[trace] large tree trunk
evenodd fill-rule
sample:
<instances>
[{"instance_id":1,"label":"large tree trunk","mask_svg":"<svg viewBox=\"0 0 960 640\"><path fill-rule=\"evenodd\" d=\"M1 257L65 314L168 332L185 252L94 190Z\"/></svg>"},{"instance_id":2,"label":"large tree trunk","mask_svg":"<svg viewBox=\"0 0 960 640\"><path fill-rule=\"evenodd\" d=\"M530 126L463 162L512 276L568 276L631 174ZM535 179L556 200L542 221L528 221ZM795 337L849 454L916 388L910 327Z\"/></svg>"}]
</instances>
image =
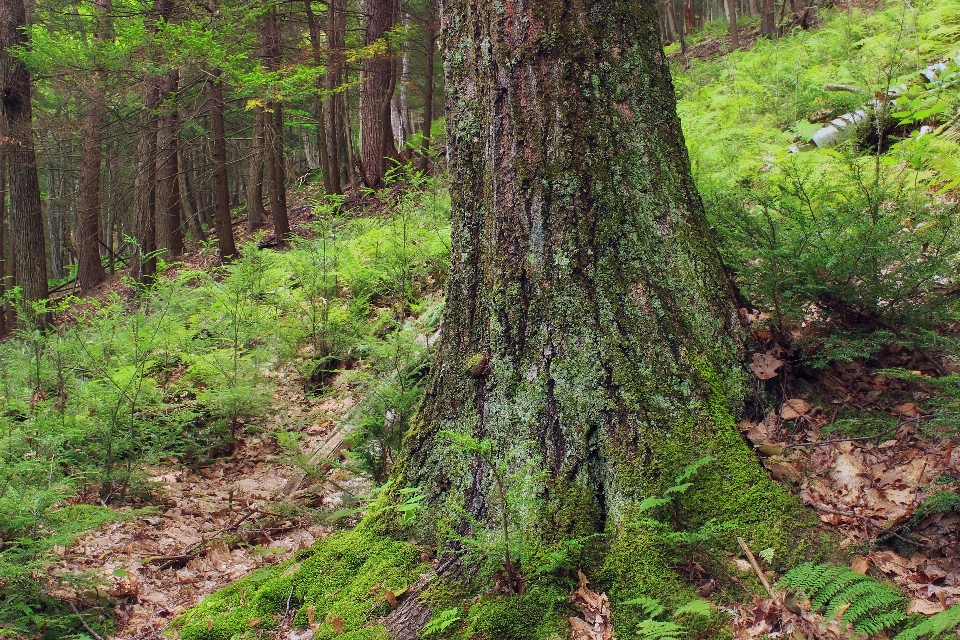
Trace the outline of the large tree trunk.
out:
<instances>
[{"instance_id":1,"label":"large tree trunk","mask_svg":"<svg viewBox=\"0 0 960 640\"><path fill-rule=\"evenodd\" d=\"M222 260L230 260L236 253L235 239L233 235L229 201L229 190L226 163L227 158L226 145L224 107L223 85L218 71L210 84L210 97L209 108L213 170L213 196L218 242Z\"/></svg>"},{"instance_id":2,"label":"large tree trunk","mask_svg":"<svg viewBox=\"0 0 960 640\"><path fill-rule=\"evenodd\" d=\"M100 189L103 137L103 130L106 120L106 110L103 93L98 86L93 86L88 101L88 111L84 119L83 130L83 139L77 223L79 239L78 279L82 290L87 293L107 278L102 262L99 227L101 203Z\"/></svg>"},{"instance_id":3,"label":"large tree trunk","mask_svg":"<svg viewBox=\"0 0 960 640\"><path fill-rule=\"evenodd\" d=\"M397 155L393 144L392 127L390 123L390 105L395 85L395 51L388 45L385 53L367 58L363 63L363 91L361 121L361 149L363 181L370 188L382 187L388 159ZM372 46L394 27L398 18L399 6L397 0L367 0L367 22L365 40L366 46Z\"/></svg>"},{"instance_id":4,"label":"large tree trunk","mask_svg":"<svg viewBox=\"0 0 960 640\"><path fill-rule=\"evenodd\" d=\"M775 4L774 0L762 0L761 17L761 24L760 31L763 36L770 39L776 39L777 31L775 21Z\"/></svg>"},{"instance_id":5,"label":"large tree trunk","mask_svg":"<svg viewBox=\"0 0 960 640\"><path fill-rule=\"evenodd\" d=\"M422 488L430 514L466 537L477 534L477 525L498 531L504 518L530 549L593 533L605 533L604 579L614 600L679 585L660 544L639 522L638 502L663 491L684 466L708 453L718 458L680 501L676 525L695 528L712 517L734 524L735 533L768 544L791 503L779 492L741 439L734 420L744 398L743 339L732 286L727 279L690 173L667 62L659 44L657 2L509 0L502 5L456 0L442 4L452 207L452 254L442 332L418 424L408 436L394 486ZM525 478L521 493L537 504L504 506L491 468L440 435L445 430L490 441L494 467ZM734 532L725 532L719 544L732 544Z\"/></svg>"},{"instance_id":6,"label":"large tree trunk","mask_svg":"<svg viewBox=\"0 0 960 640\"><path fill-rule=\"evenodd\" d=\"M29 45L25 28L27 24L24 0L3 0L0 4L0 101L2 105L3 129L5 136L3 144L7 153L11 207L10 213L12 240L17 249L16 262L16 282L22 289L24 300L29 303L46 299L48 294L47 270L38 171L32 126L31 75L28 69L8 53L9 48Z\"/></svg>"}]
</instances>

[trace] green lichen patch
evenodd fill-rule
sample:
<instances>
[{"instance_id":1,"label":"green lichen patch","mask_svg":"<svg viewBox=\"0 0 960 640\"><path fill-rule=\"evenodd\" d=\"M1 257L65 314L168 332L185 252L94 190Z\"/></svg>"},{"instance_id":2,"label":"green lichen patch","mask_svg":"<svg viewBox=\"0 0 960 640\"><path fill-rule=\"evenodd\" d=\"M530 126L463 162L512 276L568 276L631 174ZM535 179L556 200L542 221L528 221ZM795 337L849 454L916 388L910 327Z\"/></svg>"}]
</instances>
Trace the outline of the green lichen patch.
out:
<instances>
[{"instance_id":1,"label":"green lichen patch","mask_svg":"<svg viewBox=\"0 0 960 640\"><path fill-rule=\"evenodd\" d=\"M181 640L243 640L254 636L257 630L275 628L289 607L296 610L294 626L307 627L311 615L319 625L314 636L318 640L336 637L342 640L387 640L388 634L376 621L391 610L383 590L401 591L416 580L427 567L420 562L420 550L414 545L383 536L378 529L364 522L354 530L337 534L319 541L309 550L298 555L297 560L260 571L213 594L174 622L173 626ZM343 622L342 633L335 633L332 622L337 617Z\"/></svg>"}]
</instances>

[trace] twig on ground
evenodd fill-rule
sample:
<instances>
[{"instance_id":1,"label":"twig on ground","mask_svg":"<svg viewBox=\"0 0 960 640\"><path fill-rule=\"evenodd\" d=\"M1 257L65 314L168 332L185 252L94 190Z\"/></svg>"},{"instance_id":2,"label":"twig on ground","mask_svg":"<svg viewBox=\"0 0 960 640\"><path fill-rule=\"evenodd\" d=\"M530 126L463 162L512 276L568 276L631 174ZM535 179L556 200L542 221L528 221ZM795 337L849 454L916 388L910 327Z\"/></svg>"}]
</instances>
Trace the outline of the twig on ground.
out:
<instances>
[{"instance_id":1,"label":"twig on ground","mask_svg":"<svg viewBox=\"0 0 960 640\"><path fill-rule=\"evenodd\" d=\"M907 543L923 548L937 551L938 547L904 537L874 522L867 516L844 510L835 509L815 503L809 504L816 510L837 515L860 518L866 525L870 526L879 531L881 535L891 535Z\"/></svg>"},{"instance_id":2,"label":"twig on ground","mask_svg":"<svg viewBox=\"0 0 960 640\"><path fill-rule=\"evenodd\" d=\"M72 601L68 601L68 605L73 612L77 616L81 623L84 628L97 640L103 640L102 636L101 636L93 629L89 625L80 613L76 606Z\"/></svg>"},{"instance_id":3,"label":"twig on ground","mask_svg":"<svg viewBox=\"0 0 960 640\"><path fill-rule=\"evenodd\" d=\"M745 553L750 564L770 597L774 596L773 590L770 584L751 551L742 537L737 538L739 544Z\"/></svg>"}]
</instances>

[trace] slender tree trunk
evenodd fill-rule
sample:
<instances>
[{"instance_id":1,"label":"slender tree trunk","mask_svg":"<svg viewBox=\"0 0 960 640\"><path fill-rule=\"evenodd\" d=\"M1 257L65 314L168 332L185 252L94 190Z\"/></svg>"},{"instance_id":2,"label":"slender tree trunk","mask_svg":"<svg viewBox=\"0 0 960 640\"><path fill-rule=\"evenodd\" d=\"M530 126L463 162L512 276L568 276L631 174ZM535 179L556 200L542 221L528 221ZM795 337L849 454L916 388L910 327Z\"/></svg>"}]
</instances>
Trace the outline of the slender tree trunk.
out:
<instances>
[{"instance_id":1,"label":"slender tree trunk","mask_svg":"<svg viewBox=\"0 0 960 640\"><path fill-rule=\"evenodd\" d=\"M62 279L64 274L62 261L63 255L62 213L60 209L62 201L60 194L61 190L58 184L59 171L53 167L53 158L48 156L45 170L47 187L46 191L47 195L46 205L47 229L49 240L49 250L50 256L49 265L52 278L56 280ZM54 151L59 145L51 133L49 140L51 152L51 157L55 152L58 156L60 150Z\"/></svg>"},{"instance_id":2,"label":"slender tree trunk","mask_svg":"<svg viewBox=\"0 0 960 640\"><path fill-rule=\"evenodd\" d=\"M48 294L47 270L38 171L33 132L31 93L32 78L29 70L9 54L9 48L29 45L25 28L27 24L24 0L3 0L0 4L0 78L3 125L5 135L4 146L7 154L11 207L10 215L12 240L16 247L16 283L22 288L24 300L29 303L46 299ZM36 318L43 323L44 316Z\"/></svg>"},{"instance_id":3,"label":"slender tree trunk","mask_svg":"<svg viewBox=\"0 0 960 640\"><path fill-rule=\"evenodd\" d=\"M175 105L179 86L179 70L174 69L162 78L160 97L163 104L158 140L157 175L157 222L158 248L166 249L168 258L175 258L183 254L182 208L178 183L179 169L178 155L179 139L179 114Z\"/></svg>"},{"instance_id":4,"label":"slender tree trunk","mask_svg":"<svg viewBox=\"0 0 960 640\"><path fill-rule=\"evenodd\" d=\"M732 286L727 279L690 172L667 62L660 46L656 2L546 2L510 0L504 5L457 0L443 3L452 217L451 258L441 336L417 424L408 434L394 486L422 488L431 518L470 538L479 526L498 531L503 520L525 539L521 547L544 549L593 533L605 533L601 574L613 602L647 592L682 588L656 533L642 525L641 500L661 494L685 465L710 453L716 460L697 477L696 489L677 500L676 524L692 531L713 517L734 527L717 543L732 549L738 534L766 546L794 504L772 483L739 435L734 417L744 401L743 338ZM492 466L440 436L443 430L489 442ZM498 495L496 474L524 483L514 489L536 503L508 505ZM472 568L451 555L449 565L469 577Z\"/></svg>"},{"instance_id":5,"label":"slender tree trunk","mask_svg":"<svg viewBox=\"0 0 960 640\"><path fill-rule=\"evenodd\" d=\"M737 23L737 15L736 0L724 0L724 2L730 26L730 30L731 50L739 49L740 45L739 38L739 31Z\"/></svg>"},{"instance_id":6,"label":"slender tree trunk","mask_svg":"<svg viewBox=\"0 0 960 640\"><path fill-rule=\"evenodd\" d=\"M385 53L365 59L363 63L363 94L361 118L361 148L363 180L367 187L376 189L382 187L388 158L397 155L393 145L390 121L390 107L395 81L395 52L389 44ZM397 0L367 0L367 20L365 43L371 47L395 26L399 9Z\"/></svg>"},{"instance_id":7,"label":"slender tree trunk","mask_svg":"<svg viewBox=\"0 0 960 640\"><path fill-rule=\"evenodd\" d=\"M236 247L232 229L229 201L229 189L226 163L227 159L225 128L223 86L219 71L216 72L210 84L210 98L209 107L213 171L213 196L218 242L222 259L228 262L236 253Z\"/></svg>"},{"instance_id":8,"label":"slender tree trunk","mask_svg":"<svg viewBox=\"0 0 960 640\"><path fill-rule=\"evenodd\" d=\"M330 169L330 193L338 194L342 193L343 185L350 180L347 162L347 134L344 116L344 98L339 89L345 82L346 66L344 51L345 47L345 29L346 23L345 0L329 0L326 27L327 45L328 49L326 77L325 81L328 94L325 110L327 137L327 162Z\"/></svg>"},{"instance_id":9,"label":"slender tree trunk","mask_svg":"<svg viewBox=\"0 0 960 640\"><path fill-rule=\"evenodd\" d=\"M419 170L425 172L429 171L431 136L431 132L433 120L433 103L437 25L434 13L435 9L431 2L430 8L431 14L428 18L427 27L424 94L424 109L423 113L421 157L419 163Z\"/></svg>"},{"instance_id":10,"label":"slender tree trunk","mask_svg":"<svg viewBox=\"0 0 960 640\"><path fill-rule=\"evenodd\" d=\"M151 284L156 274L156 251L157 247L155 206L156 201L157 116L155 111L159 98L159 79L155 76L148 76L144 81L142 109L140 114L134 191L135 203L135 234L137 242L133 264L133 272L137 281L145 286Z\"/></svg>"},{"instance_id":11,"label":"slender tree trunk","mask_svg":"<svg viewBox=\"0 0 960 640\"><path fill-rule=\"evenodd\" d=\"M255 105L253 109L253 120L249 175L249 179L247 183L247 225L250 230L256 229L263 225L266 213L263 203L264 151L265 145L264 112L261 106Z\"/></svg>"},{"instance_id":12,"label":"slender tree trunk","mask_svg":"<svg viewBox=\"0 0 960 640\"><path fill-rule=\"evenodd\" d=\"M328 149L324 99L322 95L325 84L325 80L318 80L318 97L316 105L316 116L318 135L318 153L320 166L323 176L325 191L329 193L334 193L330 165ZM323 66L322 45L320 41L320 30L312 9L312 0L304 0L305 9L310 37L314 65L318 67ZM308 141L305 137L304 142L305 152L308 146ZM311 161L311 155L307 154L308 165Z\"/></svg>"},{"instance_id":13,"label":"slender tree trunk","mask_svg":"<svg viewBox=\"0 0 960 640\"><path fill-rule=\"evenodd\" d=\"M189 175L190 171L186 161L187 154L183 150L182 145L178 145L178 166L179 170L178 175L177 186L183 208L183 214L185 218L190 237L191 247L195 249L199 248L199 242L204 238L203 233L195 206L190 197Z\"/></svg>"}]
</instances>

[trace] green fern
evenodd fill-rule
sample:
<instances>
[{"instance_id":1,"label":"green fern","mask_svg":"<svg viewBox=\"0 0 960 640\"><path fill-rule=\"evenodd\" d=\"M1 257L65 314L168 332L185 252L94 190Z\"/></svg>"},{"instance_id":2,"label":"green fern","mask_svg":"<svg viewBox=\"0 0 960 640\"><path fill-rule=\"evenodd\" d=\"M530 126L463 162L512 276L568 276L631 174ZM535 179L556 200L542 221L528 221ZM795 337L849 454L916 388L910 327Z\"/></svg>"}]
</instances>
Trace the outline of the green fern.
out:
<instances>
[{"instance_id":1,"label":"green fern","mask_svg":"<svg viewBox=\"0 0 960 640\"><path fill-rule=\"evenodd\" d=\"M936 638L960 625L960 605L956 605L945 611L923 620L918 624L906 629L895 636L894 640L917 640L921 638Z\"/></svg>"},{"instance_id":2,"label":"green fern","mask_svg":"<svg viewBox=\"0 0 960 640\"><path fill-rule=\"evenodd\" d=\"M826 609L823 616L828 620L840 614L842 622L852 625L857 633L872 635L899 624L905 617L901 609L905 598L897 591L864 575L836 565L804 563L788 572L779 583L777 587L791 589L810 598L812 610Z\"/></svg>"},{"instance_id":3,"label":"green fern","mask_svg":"<svg viewBox=\"0 0 960 640\"><path fill-rule=\"evenodd\" d=\"M450 608L436 613L426 625L422 629L421 634L424 638L441 633L449 627L462 619L462 611L458 608Z\"/></svg>"},{"instance_id":4,"label":"green fern","mask_svg":"<svg viewBox=\"0 0 960 640\"><path fill-rule=\"evenodd\" d=\"M642 596L622 602L620 606L627 605L635 605L640 607L641 613L644 618L651 620L663 614L666 610L665 608L657 599L644 596Z\"/></svg>"},{"instance_id":5,"label":"green fern","mask_svg":"<svg viewBox=\"0 0 960 640\"><path fill-rule=\"evenodd\" d=\"M686 634L685 628L675 623L667 621L665 622L650 620L644 620L637 625L637 633L642 640L681 640Z\"/></svg>"}]
</instances>

